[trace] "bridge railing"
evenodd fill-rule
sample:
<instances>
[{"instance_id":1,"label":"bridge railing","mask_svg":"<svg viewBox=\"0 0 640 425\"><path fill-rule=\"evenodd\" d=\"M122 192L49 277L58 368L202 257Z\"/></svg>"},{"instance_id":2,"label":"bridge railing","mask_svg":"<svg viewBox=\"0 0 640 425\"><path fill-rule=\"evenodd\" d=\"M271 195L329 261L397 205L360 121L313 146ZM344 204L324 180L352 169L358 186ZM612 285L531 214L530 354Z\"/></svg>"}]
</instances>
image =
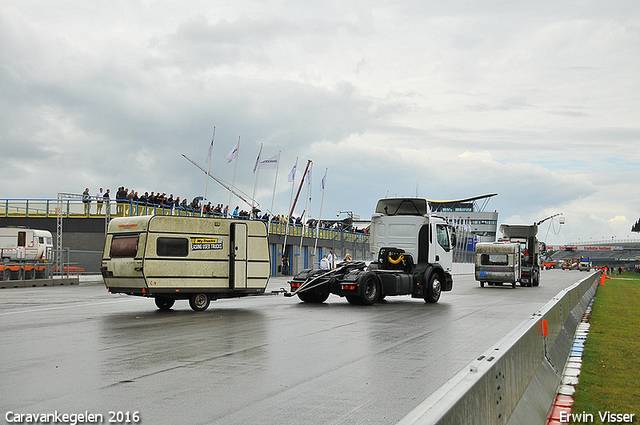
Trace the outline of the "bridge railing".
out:
<instances>
[{"instance_id":1,"label":"bridge railing","mask_svg":"<svg viewBox=\"0 0 640 425\"><path fill-rule=\"evenodd\" d=\"M200 211L195 211L178 207L172 207L157 205L151 205L130 201L124 202L118 202L114 200L100 204L95 201L85 203L80 199L67 199L62 202L62 218L105 218L108 210L110 218L116 217L150 215L196 216L200 216ZM338 240L347 242L364 243L369 242L369 235L357 232L349 232L335 229L319 228L291 224L287 227L286 223L276 222L269 222L269 232L272 234L292 236L296 237L315 238L327 240ZM57 218L58 199L0 199L0 217ZM222 217L218 214L209 214L205 213L203 217Z\"/></svg>"}]
</instances>

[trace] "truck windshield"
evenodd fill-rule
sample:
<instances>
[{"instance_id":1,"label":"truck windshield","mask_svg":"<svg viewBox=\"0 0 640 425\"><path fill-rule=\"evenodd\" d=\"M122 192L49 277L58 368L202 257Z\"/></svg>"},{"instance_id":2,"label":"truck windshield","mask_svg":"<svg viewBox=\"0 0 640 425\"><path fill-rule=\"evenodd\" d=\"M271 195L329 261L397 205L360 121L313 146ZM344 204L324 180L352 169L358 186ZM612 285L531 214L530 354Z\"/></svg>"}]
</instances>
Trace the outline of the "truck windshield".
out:
<instances>
[{"instance_id":1,"label":"truck windshield","mask_svg":"<svg viewBox=\"0 0 640 425\"><path fill-rule=\"evenodd\" d=\"M132 235L114 236L111 245L110 255L112 258L117 257L136 257L138 244L138 234Z\"/></svg>"},{"instance_id":2,"label":"truck windshield","mask_svg":"<svg viewBox=\"0 0 640 425\"><path fill-rule=\"evenodd\" d=\"M451 248L448 235L447 227L444 225L438 224L437 227L437 240L439 245L447 251L449 251Z\"/></svg>"},{"instance_id":3,"label":"truck windshield","mask_svg":"<svg viewBox=\"0 0 640 425\"><path fill-rule=\"evenodd\" d=\"M425 199L413 198L403 198L397 199L394 198L390 199L383 199L378 202L375 212L389 216L403 215L416 216L423 216L429 212L429 205Z\"/></svg>"}]
</instances>

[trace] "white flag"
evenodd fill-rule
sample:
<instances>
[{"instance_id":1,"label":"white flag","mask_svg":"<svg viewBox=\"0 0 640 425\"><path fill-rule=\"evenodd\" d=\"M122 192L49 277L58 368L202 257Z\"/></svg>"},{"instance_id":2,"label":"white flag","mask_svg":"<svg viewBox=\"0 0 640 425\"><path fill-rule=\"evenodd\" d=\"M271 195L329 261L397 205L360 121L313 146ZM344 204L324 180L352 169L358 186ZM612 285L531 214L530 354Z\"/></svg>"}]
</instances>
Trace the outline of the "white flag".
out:
<instances>
[{"instance_id":1,"label":"white flag","mask_svg":"<svg viewBox=\"0 0 640 425\"><path fill-rule=\"evenodd\" d=\"M215 127L214 125L214 131L210 145L207 156L206 161L208 163L210 162L212 154L213 147L214 145Z\"/></svg>"},{"instance_id":2,"label":"white flag","mask_svg":"<svg viewBox=\"0 0 640 425\"><path fill-rule=\"evenodd\" d=\"M297 165L298 159L296 159L296 162L293 167L291 171L288 176L288 182L292 182L292 184L295 180L295 177Z\"/></svg>"},{"instance_id":3,"label":"white flag","mask_svg":"<svg viewBox=\"0 0 640 425\"><path fill-rule=\"evenodd\" d=\"M256 161L254 165L253 172L255 174L258 167L260 163L261 154L263 146L262 142L261 145L258 155L256 159Z\"/></svg>"},{"instance_id":4,"label":"white flag","mask_svg":"<svg viewBox=\"0 0 640 425\"><path fill-rule=\"evenodd\" d=\"M260 170L261 169L273 169L277 168L280 154L278 154L272 157L261 161L259 165Z\"/></svg>"},{"instance_id":5,"label":"white flag","mask_svg":"<svg viewBox=\"0 0 640 425\"><path fill-rule=\"evenodd\" d=\"M237 156L238 152L239 143L238 141L232 149L225 157L226 158L228 163L229 163Z\"/></svg>"},{"instance_id":6,"label":"white flag","mask_svg":"<svg viewBox=\"0 0 640 425\"><path fill-rule=\"evenodd\" d=\"M311 185L311 175L313 163L311 163L305 176L305 180L307 187Z\"/></svg>"},{"instance_id":7,"label":"white flag","mask_svg":"<svg viewBox=\"0 0 640 425\"><path fill-rule=\"evenodd\" d=\"M327 170L326 170L324 175L321 181L321 185L320 187L321 191L324 191L325 187L326 180L327 174Z\"/></svg>"}]
</instances>

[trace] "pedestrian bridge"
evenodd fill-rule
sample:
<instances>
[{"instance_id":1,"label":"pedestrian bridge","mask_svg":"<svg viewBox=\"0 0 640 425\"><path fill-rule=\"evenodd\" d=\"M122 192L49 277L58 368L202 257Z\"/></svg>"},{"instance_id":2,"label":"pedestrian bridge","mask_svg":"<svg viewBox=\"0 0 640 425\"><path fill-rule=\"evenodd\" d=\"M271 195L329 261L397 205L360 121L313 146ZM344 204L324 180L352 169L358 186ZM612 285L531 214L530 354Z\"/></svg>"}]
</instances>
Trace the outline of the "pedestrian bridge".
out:
<instances>
[{"instance_id":1,"label":"pedestrian bridge","mask_svg":"<svg viewBox=\"0 0 640 425\"><path fill-rule=\"evenodd\" d=\"M116 217L151 215L195 216L193 217L217 218L222 216L218 214L202 214L198 211L180 208L145 204L131 201L121 202L112 201L101 205L94 201L87 204L80 199L67 199L60 201L56 199L0 199L0 217L13 218L50 218L57 219L59 210L63 219L68 218L103 218L107 220ZM319 228L290 224L278 222L269 222L269 234L328 240L337 240L361 244L369 242L369 235L363 233L346 231L337 229Z\"/></svg>"}]
</instances>

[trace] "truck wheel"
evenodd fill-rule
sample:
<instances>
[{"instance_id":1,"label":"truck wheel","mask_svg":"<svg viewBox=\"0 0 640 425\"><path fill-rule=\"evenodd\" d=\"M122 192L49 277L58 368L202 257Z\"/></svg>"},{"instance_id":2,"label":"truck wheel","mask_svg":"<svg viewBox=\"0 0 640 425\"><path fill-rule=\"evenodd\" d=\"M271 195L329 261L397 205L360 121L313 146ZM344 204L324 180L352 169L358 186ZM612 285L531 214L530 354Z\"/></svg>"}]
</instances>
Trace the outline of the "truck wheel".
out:
<instances>
[{"instance_id":1,"label":"truck wheel","mask_svg":"<svg viewBox=\"0 0 640 425\"><path fill-rule=\"evenodd\" d=\"M362 283L361 282L362 288L361 301L363 305L371 305L375 303L378 299L380 293L380 289L376 275L372 273L365 276Z\"/></svg>"},{"instance_id":2,"label":"truck wheel","mask_svg":"<svg viewBox=\"0 0 640 425\"><path fill-rule=\"evenodd\" d=\"M438 273L433 273L429 280L429 285L428 283L427 291L425 297L425 302L430 303L435 303L439 300L441 293L441 282Z\"/></svg>"},{"instance_id":3,"label":"truck wheel","mask_svg":"<svg viewBox=\"0 0 640 425\"><path fill-rule=\"evenodd\" d=\"M312 301L314 303L322 303L327 300L328 296L329 298L329 293L328 292L324 293L318 294L319 293L313 294Z\"/></svg>"},{"instance_id":4,"label":"truck wheel","mask_svg":"<svg viewBox=\"0 0 640 425\"><path fill-rule=\"evenodd\" d=\"M539 278L540 280L539 272L538 270L534 270L532 274L532 285L535 287L539 286Z\"/></svg>"},{"instance_id":5,"label":"truck wheel","mask_svg":"<svg viewBox=\"0 0 640 425\"><path fill-rule=\"evenodd\" d=\"M308 291L304 291L297 294L299 299L304 302L307 303L311 303L313 302L312 299L311 295L313 295Z\"/></svg>"},{"instance_id":6,"label":"truck wheel","mask_svg":"<svg viewBox=\"0 0 640 425\"><path fill-rule=\"evenodd\" d=\"M197 293L190 297L189 301L191 308L195 311L204 311L208 308L210 303L210 299L208 295L203 293Z\"/></svg>"},{"instance_id":7,"label":"truck wheel","mask_svg":"<svg viewBox=\"0 0 640 425\"><path fill-rule=\"evenodd\" d=\"M155 298L155 303L157 307L161 310L166 311L171 309L175 302L175 300L170 298L158 297Z\"/></svg>"},{"instance_id":8,"label":"truck wheel","mask_svg":"<svg viewBox=\"0 0 640 425\"><path fill-rule=\"evenodd\" d=\"M485 283L481 281L480 284L481 288L482 286L483 288Z\"/></svg>"},{"instance_id":9,"label":"truck wheel","mask_svg":"<svg viewBox=\"0 0 640 425\"><path fill-rule=\"evenodd\" d=\"M299 292L298 296L300 300L306 303L323 303L328 298L329 294L328 292L324 293L316 293L309 291L304 291L300 293Z\"/></svg>"},{"instance_id":10,"label":"truck wheel","mask_svg":"<svg viewBox=\"0 0 640 425\"><path fill-rule=\"evenodd\" d=\"M345 296L349 304L354 305L362 305L362 300L360 296L350 295Z\"/></svg>"}]
</instances>

